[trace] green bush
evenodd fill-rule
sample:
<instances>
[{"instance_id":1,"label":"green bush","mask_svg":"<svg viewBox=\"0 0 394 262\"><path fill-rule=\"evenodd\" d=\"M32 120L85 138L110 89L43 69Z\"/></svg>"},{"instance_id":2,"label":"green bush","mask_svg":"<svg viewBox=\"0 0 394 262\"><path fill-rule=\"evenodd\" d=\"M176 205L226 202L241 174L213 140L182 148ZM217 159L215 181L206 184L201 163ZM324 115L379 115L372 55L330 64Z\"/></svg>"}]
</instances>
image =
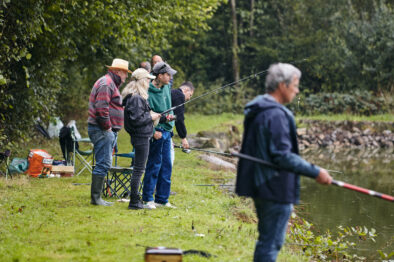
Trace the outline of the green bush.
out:
<instances>
[{"instance_id":1,"label":"green bush","mask_svg":"<svg viewBox=\"0 0 394 262\"><path fill-rule=\"evenodd\" d=\"M369 115L389 113L393 111L394 107L390 101L386 100L381 96L377 96L372 93L373 92L357 90L351 93L324 93L312 94L306 97L300 95L299 98L294 100L288 107L298 114L306 115L323 114L344 114Z\"/></svg>"},{"instance_id":2,"label":"green bush","mask_svg":"<svg viewBox=\"0 0 394 262\"><path fill-rule=\"evenodd\" d=\"M346 227L338 226L338 230L336 234L333 234L329 231L321 235L315 235L312 230L313 225L308 222L293 215L293 223L290 227L289 242L288 244L302 247L305 256L309 257L311 260L326 261L365 261L367 258L351 253L349 249L355 249L358 243L365 241L371 241L375 242L376 232L373 228L369 229L365 227L358 226L354 227ZM381 252L381 257L388 257L388 255Z\"/></svg>"},{"instance_id":3,"label":"green bush","mask_svg":"<svg viewBox=\"0 0 394 262\"><path fill-rule=\"evenodd\" d=\"M186 105L186 111L195 113L196 112L203 114L210 115L216 115L224 113L233 113L238 114L242 113L244 108L245 104L253 98L255 94L251 95L249 93L250 89L248 89L246 85L241 84L230 86L225 86L222 81L224 80L222 79L215 81L208 91L200 83L196 88L196 90L193 98L201 96L198 100L193 101L190 104Z\"/></svg>"}]
</instances>

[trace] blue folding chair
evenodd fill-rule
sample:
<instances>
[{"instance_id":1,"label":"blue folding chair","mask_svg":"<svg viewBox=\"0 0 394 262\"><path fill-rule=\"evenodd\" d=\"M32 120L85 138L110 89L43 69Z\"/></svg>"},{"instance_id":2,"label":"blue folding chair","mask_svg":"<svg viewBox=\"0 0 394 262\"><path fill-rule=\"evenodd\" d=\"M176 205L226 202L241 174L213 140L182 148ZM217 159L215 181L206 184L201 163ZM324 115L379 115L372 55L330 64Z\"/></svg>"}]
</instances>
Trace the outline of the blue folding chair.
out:
<instances>
[{"instance_id":1,"label":"blue folding chair","mask_svg":"<svg viewBox=\"0 0 394 262\"><path fill-rule=\"evenodd\" d=\"M135 154L134 152L126 153L118 153L118 148L116 143L114 150L115 165L111 167L107 175L104 186L103 191L103 195L106 197L112 197L114 196L118 198L128 198L130 195L130 185L133 169L132 164L127 167L122 167L118 166L118 157L123 157L128 158L132 161L134 158Z\"/></svg>"}]
</instances>

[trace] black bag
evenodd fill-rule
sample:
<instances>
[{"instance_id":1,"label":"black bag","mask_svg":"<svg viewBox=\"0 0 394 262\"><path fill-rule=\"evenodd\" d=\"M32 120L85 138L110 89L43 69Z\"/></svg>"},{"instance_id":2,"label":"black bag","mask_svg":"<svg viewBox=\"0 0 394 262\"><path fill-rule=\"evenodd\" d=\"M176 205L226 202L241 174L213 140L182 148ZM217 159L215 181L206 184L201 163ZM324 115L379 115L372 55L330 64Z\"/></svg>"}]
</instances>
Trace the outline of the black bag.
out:
<instances>
[{"instance_id":1,"label":"black bag","mask_svg":"<svg viewBox=\"0 0 394 262\"><path fill-rule=\"evenodd\" d=\"M71 128L66 126L64 126L60 129L59 136L59 141L63 155L66 160L68 159L68 156L65 155L68 154L73 151L73 140L71 130ZM75 142L75 149L78 150L79 148L78 142Z\"/></svg>"}]
</instances>

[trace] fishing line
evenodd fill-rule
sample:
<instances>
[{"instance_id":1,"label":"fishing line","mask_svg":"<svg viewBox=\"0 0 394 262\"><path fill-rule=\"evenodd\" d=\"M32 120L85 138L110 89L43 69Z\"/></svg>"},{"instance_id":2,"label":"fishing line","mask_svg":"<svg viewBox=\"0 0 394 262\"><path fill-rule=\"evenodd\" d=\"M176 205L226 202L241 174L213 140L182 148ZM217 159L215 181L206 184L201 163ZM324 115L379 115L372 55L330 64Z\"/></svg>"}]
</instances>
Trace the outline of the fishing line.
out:
<instances>
[{"instance_id":1,"label":"fishing line","mask_svg":"<svg viewBox=\"0 0 394 262\"><path fill-rule=\"evenodd\" d=\"M179 107L196 100L206 96L213 93L218 93L226 88L230 86L232 86L244 81L254 78L258 77L258 76L266 73L267 71L268 73L268 69L261 71L250 75L239 80L232 82L220 87L207 92L201 95L184 102L185 103L180 104L160 113L162 115L164 115L174 110ZM298 60L290 62L288 63L292 64L295 64L307 61L309 60L306 58Z\"/></svg>"}]
</instances>

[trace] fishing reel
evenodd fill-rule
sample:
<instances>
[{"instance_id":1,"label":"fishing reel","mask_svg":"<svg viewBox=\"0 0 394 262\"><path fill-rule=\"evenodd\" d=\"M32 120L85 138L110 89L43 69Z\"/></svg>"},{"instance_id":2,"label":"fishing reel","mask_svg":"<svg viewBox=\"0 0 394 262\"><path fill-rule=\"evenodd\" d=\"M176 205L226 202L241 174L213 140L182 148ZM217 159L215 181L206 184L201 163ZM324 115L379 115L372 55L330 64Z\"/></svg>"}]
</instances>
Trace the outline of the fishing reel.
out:
<instances>
[{"instance_id":1,"label":"fishing reel","mask_svg":"<svg viewBox=\"0 0 394 262\"><path fill-rule=\"evenodd\" d=\"M186 153L187 154L191 153L191 150L190 149L182 148L182 152Z\"/></svg>"},{"instance_id":2,"label":"fishing reel","mask_svg":"<svg viewBox=\"0 0 394 262\"><path fill-rule=\"evenodd\" d=\"M187 154L191 153L191 150L189 149L183 148L183 147L178 145L174 145L174 148L178 148L183 150L181 151Z\"/></svg>"},{"instance_id":3,"label":"fishing reel","mask_svg":"<svg viewBox=\"0 0 394 262\"><path fill-rule=\"evenodd\" d=\"M176 121L176 115L172 115L170 114L165 116L166 120L166 122Z\"/></svg>"}]
</instances>

